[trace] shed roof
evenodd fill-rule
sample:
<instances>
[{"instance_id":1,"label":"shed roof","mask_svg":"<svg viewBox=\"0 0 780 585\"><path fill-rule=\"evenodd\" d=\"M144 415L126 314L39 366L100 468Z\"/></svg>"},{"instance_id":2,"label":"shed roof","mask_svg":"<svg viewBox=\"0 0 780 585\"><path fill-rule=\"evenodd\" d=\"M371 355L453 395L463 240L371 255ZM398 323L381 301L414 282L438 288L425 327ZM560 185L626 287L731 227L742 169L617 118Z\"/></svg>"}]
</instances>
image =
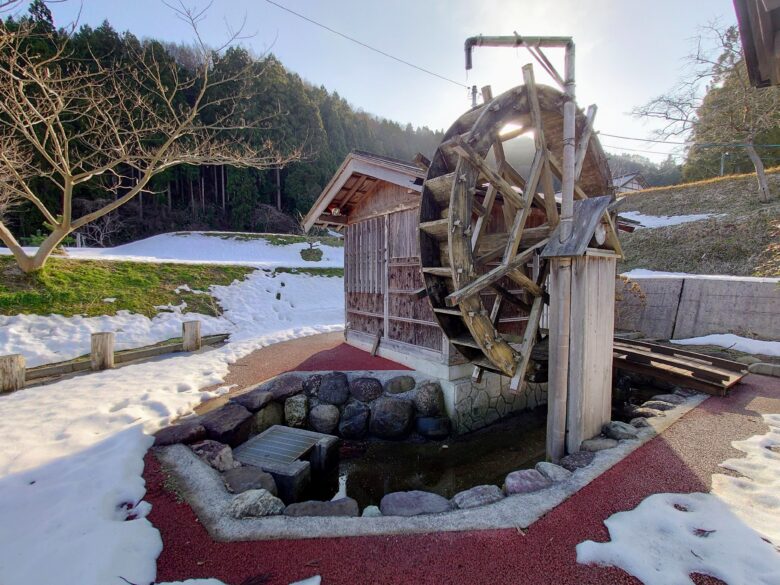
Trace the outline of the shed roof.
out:
<instances>
[{"instance_id":1,"label":"shed roof","mask_svg":"<svg viewBox=\"0 0 780 585\"><path fill-rule=\"evenodd\" d=\"M421 193L425 171L411 163L367 152L355 150L349 153L318 198L304 219L303 226L307 232L314 225L344 225L349 214L360 202L371 195L378 183L382 181L397 185Z\"/></svg>"}]
</instances>

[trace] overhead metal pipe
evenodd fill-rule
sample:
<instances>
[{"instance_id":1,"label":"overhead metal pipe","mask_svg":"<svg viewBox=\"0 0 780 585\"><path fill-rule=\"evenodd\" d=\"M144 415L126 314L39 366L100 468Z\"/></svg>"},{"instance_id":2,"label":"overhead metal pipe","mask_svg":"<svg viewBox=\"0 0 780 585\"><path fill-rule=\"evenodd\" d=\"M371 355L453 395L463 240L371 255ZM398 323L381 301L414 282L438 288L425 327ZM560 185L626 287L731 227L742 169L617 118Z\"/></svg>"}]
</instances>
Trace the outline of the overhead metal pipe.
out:
<instances>
[{"instance_id":1,"label":"overhead metal pipe","mask_svg":"<svg viewBox=\"0 0 780 585\"><path fill-rule=\"evenodd\" d=\"M512 36L483 36L481 35L467 38L464 44L466 63L466 70L472 69L472 51L474 47L484 46L487 47L517 47L530 46L546 48L565 48L573 44L572 37L552 37L530 36L521 36L516 34Z\"/></svg>"}]
</instances>

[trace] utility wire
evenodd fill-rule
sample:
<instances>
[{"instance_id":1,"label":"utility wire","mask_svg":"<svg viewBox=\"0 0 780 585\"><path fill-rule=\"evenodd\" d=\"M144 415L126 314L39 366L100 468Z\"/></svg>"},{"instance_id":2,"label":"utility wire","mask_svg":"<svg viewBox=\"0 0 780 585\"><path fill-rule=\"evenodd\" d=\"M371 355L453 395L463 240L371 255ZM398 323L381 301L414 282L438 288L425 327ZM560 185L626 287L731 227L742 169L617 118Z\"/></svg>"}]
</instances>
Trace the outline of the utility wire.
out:
<instances>
[{"instance_id":1,"label":"utility wire","mask_svg":"<svg viewBox=\"0 0 780 585\"><path fill-rule=\"evenodd\" d=\"M610 145L602 143L603 147L617 150L621 150L635 152L647 153L659 155L671 156L676 157L680 157L685 156L678 153L674 153L660 152L651 150L641 149L628 148L619 146Z\"/></svg>"},{"instance_id":2,"label":"utility wire","mask_svg":"<svg viewBox=\"0 0 780 585\"><path fill-rule=\"evenodd\" d=\"M747 146L747 143L714 143L703 143L672 141L668 141L616 135L603 132L596 132L599 136L650 143L654 143L672 145L682 145L696 148L719 147L743 147ZM754 147L780 147L780 144L753 144Z\"/></svg>"},{"instance_id":3,"label":"utility wire","mask_svg":"<svg viewBox=\"0 0 780 585\"><path fill-rule=\"evenodd\" d=\"M265 0L266 2L317 26L372 51L422 72L456 85L463 88L470 89L470 87L462 83L436 73L430 70L410 62L367 44L355 38L338 31L293 10L272 0Z\"/></svg>"}]
</instances>

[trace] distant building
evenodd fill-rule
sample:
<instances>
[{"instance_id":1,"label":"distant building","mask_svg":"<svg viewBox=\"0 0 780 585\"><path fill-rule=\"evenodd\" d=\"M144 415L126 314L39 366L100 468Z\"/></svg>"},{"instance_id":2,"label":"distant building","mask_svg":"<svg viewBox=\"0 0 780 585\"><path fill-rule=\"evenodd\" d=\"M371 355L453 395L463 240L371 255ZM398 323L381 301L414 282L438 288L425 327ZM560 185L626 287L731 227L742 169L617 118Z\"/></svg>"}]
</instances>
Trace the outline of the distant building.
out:
<instances>
[{"instance_id":1,"label":"distant building","mask_svg":"<svg viewBox=\"0 0 780 585\"><path fill-rule=\"evenodd\" d=\"M639 191L649 187L649 185L641 173L635 172L612 178L614 192L617 197L624 193Z\"/></svg>"}]
</instances>

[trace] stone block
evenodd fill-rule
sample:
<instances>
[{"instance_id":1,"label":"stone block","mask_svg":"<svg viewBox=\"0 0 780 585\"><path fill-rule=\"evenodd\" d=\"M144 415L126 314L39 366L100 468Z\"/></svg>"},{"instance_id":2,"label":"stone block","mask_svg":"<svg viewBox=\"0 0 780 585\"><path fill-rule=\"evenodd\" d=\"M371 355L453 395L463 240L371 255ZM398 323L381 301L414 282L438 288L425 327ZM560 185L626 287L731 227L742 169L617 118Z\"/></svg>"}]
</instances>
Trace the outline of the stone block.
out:
<instances>
[{"instance_id":1,"label":"stone block","mask_svg":"<svg viewBox=\"0 0 780 585\"><path fill-rule=\"evenodd\" d=\"M349 384L347 376L342 372L334 372L323 375L320 383L318 395L319 400L325 403L333 404L339 406L347 402L350 395Z\"/></svg>"},{"instance_id":2,"label":"stone block","mask_svg":"<svg viewBox=\"0 0 780 585\"><path fill-rule=\"evenodd\" d=\"M249 490L264 489L273 495L277 495L277 489L273 476L259 468L247 465L227 470L221 475L228 491L235 494L244 492Z\"/></svg>"},{"instance_id":3,"label":"stone block","mask_svg":"<svg viewBox=\"0 0 780 585\"><path fill-rule=\"evenodd\" d=\"M324 517L332 516L351 517L355 517L359 516L359 509L357 501L348 497L336 500L328 501L316 501L312 500L291 504L285 508L284 515L295 517L305 517L309 516Z\"/></svg>"},{"instance_id":4,"label":"stone block","mask_svg":"<svg viewBox=\"0 0 780 585\"><path fill-rule=\"evenodd\" d=\"M535 469L543 475L553 482L557 482L564 481L572 475L572 472L560 466L550 462L543 461L536 464Z\"/></svg>"},{"instance_id":5,"label":"stone block","mask_svg":"<svg viewBox=\"0 0 780 585\"><path fill-rule=\"evenodd\" d=\"M388 394L400 394L410 391L415 388L416 382L412 376L406 375L402 375L391 378L387 381L384 388Z\"/></svg>"},{"instance_id":6,"label":"stone block","mask_svg":"<svg viewBox=\"0 0 780 585\"><path fill-rule=\"evenodd\" d=\"M309 414L309 424L312 429L317 432L329 434L333 432L338 427L340 415L338 407L330 404L320 404L312 408Z\"/></svg>"},{"instance_id":7,"label":"stone block","mask_svg":"<svg viewBox=\"0 0 780 585\"><path fill-rule=\"evenodd\" d=\"M504 492L509 495L529 493L541 490L549 487L552 483L550 480L535 469L525 469L512 472L506 476L504 484Z\"/></svg>"},{"instance_id":8,"label":"stone block","mask_svg":"<svg viewBox=\"0 0 780 585\"><path fill-rule=\"evenodd\" d=\"M233 459L232 449L228 445L212 440L205 440L192 444L190 447L195 454L203 461L218 471L226 471L240 466L241 464Z\"/></svg>"},{"instance_id":9,"label":"stone block","mask_svg":"<svg viewBox=\"0 0 780 585\"><path fill-rule=\"evenodd\" d=\"M594 452L580 451L565 456L560 461L560 465L566 469L573 472L574 471L586 467L591 464L595 457Z\"/></svg>"},{"instance_id":10,"label":"stone block","mask_svg":"<svg viewBox=\"0 0 780 585\"><path fill-rule=\"evenodd\" d=\"M350 439L356 439L363 438L367 431L370 412L369 406L359 401L351 401L344 408L339 425L339 433L344 437Z\"/></svg>"},{"instance_id":11,"label":"stone block","mask_svg":"<svg viewBox=\"0 0 780 585\"><path fill-rule=\"evenodd\" d=\"M184 422L161 429L155 435L154 446L165 446L180 443L187 444L199 441L205 438L207 433L205 428L201 423L199 417L193 420Z\"/></svg>"},{"instance_id":12,"label":"stone block","mask_svg":"<svg viewBox=\"0 0 780 585\"><path fill-rule=\"evenodd\" d=\"M307 461L296 460L290 463L277 463L269 462L262 465L262 469L270 474L273 478L277 488L278 496L285 504L291 504L302 500L311 483L311 464Z\"/></svg>"},{"instance_id":13,"label":"stone block","mask_svg":"<svg viewBox=\"0 0 780 585\"><path fill-rule=\"evenodd\" d=\"M615 440L628 439L637 439L638 433L635 427L629 424L619 421L612 421L603 427L603 433L608 437Z\"/></svg>"},{"instance_id":14,"label":"stone block","mask_svg":"<svg viewBox=\"0 0 780 585\"><path fill-rule=\"evenodd\" d=\"M458 493L452 498L452 502L458 509L467 509L491 504L501 500L505 497L503 492L498 486L492 485L484 485L471 488Z\"/></svg>"},{"instance_id":15,"label":"stone block","mask_svg":"<svg viewBox=\"0 0 780 585\"><path fill-rule=\"evenodd\" d=\"M242 406L251 412L257 412L273 400L273 393L267 390L267 388L265 385L251 389L247 392L231 397L230 402L238 404Z\"/></svg>"},{"instance_id":16,"label":"stone block","mask_svg":"<svg viewBox=\"0 0 780 585\"><path fill-rule=\"evenodd\" d=\"M407 517L425 514L432 514L444 512L451 510L451 504L447 499L439 495L428 492L414 490L416 491L394 492L387 494L381 499L380 508L382 515L387 516L402 516Z\"/></svg>"},{"instance_id":17,"label":"stone block","mask_svg":"<svg viewBox=\"0 0 780 585\"><path fill-rule=\"evenodd\" d=\"M303 394L299 394L287 398L284 403L284 417L286 425L295 428L300 428L305 426L308 414L308 397Z\"/></svg>"},{"instance_id":18,"label":"stone block","mask_svg":"<svg viewBox=\"0 0 780 585\"><path fill-rule=\"evenodd\" d=\"M401 438L408 434L412 422L413 410L412 401L395 398L380 398L372 405L369 423L369 432L377 437L389 439Z\"/></svg>"},{"instance_id":19,"label":"stone block","mask_svg":"<svg viewBox=\"0 0 780 585\"><path fill-rule=\"evenodd\" d=\"M339 439L334 436L325 436L316 443L310 454L310 460L313 472L318 474L325 473L338 466L339 458Z\"/></svg>"},{"instance_id":20,"label":"stone block","mask_svg":"<svg viewBox=\"0 0 780 585\"><path fill-rule=\"evenodd\" d=\"M445 411L443 392L438 382L429 381L420 385L414 393L413 398L414 406L420 416L441 416Z\"/></svg>"},{"instance_id":21,"label":"stone block","mask_svg":"<svg viewBox=\"0 0 780 585\"><path fill-rule=\"evenodd\" d=\"M583 441L581 445L581 450L585 451L596 452L603 450L614 448L618 445L618 441L612 438L597 437Z\"/></svg>"},{"instance_id":22,"label":"stone block","mask_svg":"<svg viewBox=\"0 0 780 585\"><path fill-rule=\"evenodd\" d=\"M378 379L370 377L361 377L353 380L349 385L349 389L352 396L359 401L368 403L380 397L383 392L382 384Z\"/></svg>"},{"instance_id":23,"label":"stone block","mask_svg":"<svg viewBox=\"0 0 780 585\"><path fill-rule=\"evenodd\" d=\"M259 434L271 427L275 425L281 425L283 422L283 409L282 405L276 402L271 402L255 414L253 418L253 425L252 434Z\"/></svg>"},{"instance_id":24,"label":"stone block","mask_svg":"<svg viewBox=\"0 0 780 585\"><path fill-rule=\"evenodd\" d=\"M200 422L206 430L207 436L211 439L234 447L246 441L250 436L253 426L253 420L252 413L244 407L238 404L228 402L223 406L204 415Z\"/></svg>"},{"instance_id":25,"label":"stone block","mask_svg":"<svg viewBox=\"0 0 780 585\"><path fill-rule=\"evenodd\" d=\"M755 363L748 366L748 371L753 374L770 376L775 377L780 377L780 364L762 363Z\"/></svg>"},{"instance_id":26,"label":"stone block","mask_svg":"<svg viewBox=\"0 0 780 585\"><path fill-rule=\"evenodd\" d=\"M261 517L281 514L285 507L282 501L264 489L246 491L234 497L228 507L227 512L232 518L239 519L253 517Z\"/></svg>"},{"instance_id":27,"label":"stone block","mask_svg":"<svg viewBox=\"0 0 780 585\"><path fill-rule=\"evenodd\" d=\"M301 393L304 389L302 377L294 374L283 374L268 383L267 389L271 391L275 400L283 401L290 397Z\"/></svg>"}]
</instances>

